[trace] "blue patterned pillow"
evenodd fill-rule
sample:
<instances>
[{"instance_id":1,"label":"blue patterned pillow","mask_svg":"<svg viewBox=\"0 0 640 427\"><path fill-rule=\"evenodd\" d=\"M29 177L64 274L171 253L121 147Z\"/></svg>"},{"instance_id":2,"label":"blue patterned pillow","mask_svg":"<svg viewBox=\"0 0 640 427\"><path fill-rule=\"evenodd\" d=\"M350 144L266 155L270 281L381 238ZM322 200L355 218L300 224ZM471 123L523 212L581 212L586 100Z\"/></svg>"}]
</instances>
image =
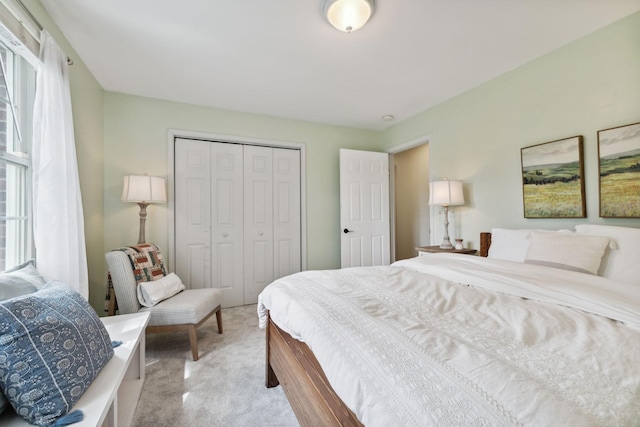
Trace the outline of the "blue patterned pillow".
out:
<instances>
[{"instance_id":1,"label":"blue patterned pillow","mask_svg":"<svg viewBox=\"0 0 640 427\"><path fill-rule=\"evenodd\" d=\"M39 274L34 265L34 260L29 260L24 263L14 267L4 272L0 273L0 301L2 301L18 296L34 292L45 284L45 279ZM2 392L0 392L0 414L4 411L9 404Z\"/></svg>"},{"instance_id":2,"label":"blue patterned pillow","mask_svg":"<svg viewBox=\"0 0 640 427\"><path fill-rule=\"evenodd\" d=\"M96 313L82 296L67 285L59 282L50 282L34 293L0 302L0 387L17 413L30 423L42 426L52 425L70 411L114 353L109 335Z\"/></svg>"}]
</instances>

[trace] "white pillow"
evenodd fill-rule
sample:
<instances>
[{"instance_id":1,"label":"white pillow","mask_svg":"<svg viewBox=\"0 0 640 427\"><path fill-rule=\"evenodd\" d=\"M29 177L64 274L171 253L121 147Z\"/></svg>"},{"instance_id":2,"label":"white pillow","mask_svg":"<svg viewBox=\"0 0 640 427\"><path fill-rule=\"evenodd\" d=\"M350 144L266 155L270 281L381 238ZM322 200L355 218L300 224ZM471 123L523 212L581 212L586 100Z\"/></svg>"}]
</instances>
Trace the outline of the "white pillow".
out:
<instances>
[{"instance_id":1,"label":"white pillow","mask_svg":"<svg viewBox=\"0 0 640 427\"><path fill-rule=\"evenodd\" d=\"M575 227L578 234L604 236L611 238L614 244L605 253L598 274L604 277L621 282L640 285L640 229L615 226L610 226L587 224L582 224Z\"/></svg>"},{"instance_id":2,"label":"white pillow","mask_svg":"<svg viewBox=\"0 0 640 427\"><path fill-rule=\"evenodd\" d=\"M170 273L160 279L149 282L139 282L137 289L137 294L140 304L146 307L152 307L162 301L173 296L185 289L185 285L181 281L179 277L174 273Z\"/></svg>"},{"instance_id":3,"label":"white pillow","mask_svg":"<svg viewBox=\"0 0 640 427\"><path fill-rule=\"evenodd\" d=\"M549 233L555 233L574 234L569 230L544 230L522 229L513 229L493 228L491 231L491 244L488 253L488 258L498 259L523 263L529 246L529 236L532 232Z\"/></svg>"},{"instance_id":4,"label":"white pillow","mask_svg":"<svg viewBox=\"0 0 640 427\"><path fill-rule=\"evenodd\" d=\"M602 236L592 236L572 234L552 233L539 233L535 232L530 234L530 242L525 259L525 263L542 265L596 275L606 248L609 244L610 238Z\"/></svg>"}]
</instances>

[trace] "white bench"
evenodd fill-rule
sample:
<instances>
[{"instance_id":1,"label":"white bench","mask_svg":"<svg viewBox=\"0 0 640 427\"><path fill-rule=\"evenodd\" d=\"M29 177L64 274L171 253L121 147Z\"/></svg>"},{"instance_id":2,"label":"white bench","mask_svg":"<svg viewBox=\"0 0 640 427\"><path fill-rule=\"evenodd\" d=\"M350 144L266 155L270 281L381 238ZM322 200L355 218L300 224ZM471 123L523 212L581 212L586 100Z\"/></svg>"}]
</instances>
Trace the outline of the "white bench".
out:
<instances>
[{"instance_id":1,"label":"white bench","mask_svg":"<svg viewBox=\"0 0 640 427\"><path fill-rule=\"evenodd\" d=\"M113 357L102 370L93 383L72 409L82 410L85 418L80 422L71 425L75 427L130 427L144 381L145 375L145 329L149 320L149 312L138 313L106 317L101 318L110 336L112 341L122 341L122 345L115 348ZM8 408L0 417L0 426L14 427L21 426L33 426L17 416L12 409Z\"/></svg>"}]
</instances>

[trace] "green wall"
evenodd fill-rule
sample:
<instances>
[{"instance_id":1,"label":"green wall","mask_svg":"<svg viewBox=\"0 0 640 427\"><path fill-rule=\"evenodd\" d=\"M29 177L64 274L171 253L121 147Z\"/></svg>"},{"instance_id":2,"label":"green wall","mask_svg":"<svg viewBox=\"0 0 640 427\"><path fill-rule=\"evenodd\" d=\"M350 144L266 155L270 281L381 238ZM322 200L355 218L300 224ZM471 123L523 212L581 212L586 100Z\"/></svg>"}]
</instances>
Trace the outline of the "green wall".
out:
<instances>
[{"instance_id":1,"label":"green wall","mask_svg":"<svg viewBox=\"0 0 640 427\"><path fill-rule=\"evenodd\" d=\"M90 286L90 302L101 314L106 274L104 251L137 241L138 207L120 201L123 175L144 173L166 176L168 172L168 128L306 144L307 235L308 269L338 268L340 264L338 148L386 150L429 136L430 179L447 178L465 180L467 205L456 209L456 226L465 240L476 246L478 233L493 227L529 227L562 228L585 222L640 226L640 219L603 220L598 217L597 130L640 121L640 13L631 16L381 132L375 132L208 108L103 91L37 0L25 0L25 4L75 62L70 71L75 133L85 220ZM575 135L584 135L588 219L580 220L524 220L522 212L522 194L520 172L520 148ZM168 246L167 205L151 205L147 222L147 240ZM441 216L435 215L433 241L440 241L442 234Z\"/></svg>"},{"instance_id":2,"label":"green wall","mask_svg":"<svg viewBox=\"0 0 640 427\"><path fill-rule=\"evenodd\" d=\"M307 238L307 269L326 269L340 267L339 230L339 187L338 148L373 149L379 147L379 133L367 131L208 108L191 105L108 92L105 95L104 119L105 135L104 171L105 183L104 203L105 227L105 250L137 242L139 222L137 205L120 202L123 176L127 174L143 174L168 176L168 129L174 129L304 144L306 148ZM146 240L167 249L169 224L166 205L152 205L147 209Z\"/></svg>"},{"instance_id":3,"label":"green wall","mask_svg":"<svg viewBox=\"0 0 640 427\"><path fill-rule=\"evenodd\" d=\"M477 247L479 233L494 227L568 229L579 223L596 223L640 227L640 219L600 219L599 212L597 130L640 122L640 12L624 19L402 122L382 132L384 147L388 149L427 135L430 143L430 180L438 180L444 177L464 180L466 205L456 208L456 219L463 238ZM587 219L523 219L520 148L569 137L584 135L584 146ZM442 216L435 215L433 242L441 241L444 226Z\"/></svg>"}]
</instances>

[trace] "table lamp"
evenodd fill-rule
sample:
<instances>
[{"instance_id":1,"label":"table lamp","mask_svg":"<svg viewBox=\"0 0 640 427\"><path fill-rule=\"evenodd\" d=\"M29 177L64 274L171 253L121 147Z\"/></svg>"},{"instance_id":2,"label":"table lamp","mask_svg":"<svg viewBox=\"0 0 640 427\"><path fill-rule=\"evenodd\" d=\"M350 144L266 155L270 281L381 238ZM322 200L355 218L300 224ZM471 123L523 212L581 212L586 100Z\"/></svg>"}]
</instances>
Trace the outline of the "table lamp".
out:
<instances>
[{"instance_id":1,"label":"table lamp","mask_svg":"<svg viewBox=\"0 0 640 427\"><path fill-rule=\"evenodd\" d=\"M124 184L122 196L122 201L129 202L134 202L138 204L140 208L140 224L138 244L145 243L145 225L147 213L146 208L151 203L166 203L165 179L161 177L157 177L145 175L128 175L124 177Z\"/></svg>"},{"instance_id":2,"label":"table lamp","mask_svg":"<svg viewBox=\"0 0 640 427\"><path fill-rule=\"evenodd\" d=\"M454 249L449 237L448 230L449 221L448 218L448 210L449 206L464 204L463 187L462 181L449 180L445 179L444 180L432 182L430 184L429 205L433 205L442 206L444 209L444 236L440 248L445 249Z\"/></svg>"}]
</instances>

